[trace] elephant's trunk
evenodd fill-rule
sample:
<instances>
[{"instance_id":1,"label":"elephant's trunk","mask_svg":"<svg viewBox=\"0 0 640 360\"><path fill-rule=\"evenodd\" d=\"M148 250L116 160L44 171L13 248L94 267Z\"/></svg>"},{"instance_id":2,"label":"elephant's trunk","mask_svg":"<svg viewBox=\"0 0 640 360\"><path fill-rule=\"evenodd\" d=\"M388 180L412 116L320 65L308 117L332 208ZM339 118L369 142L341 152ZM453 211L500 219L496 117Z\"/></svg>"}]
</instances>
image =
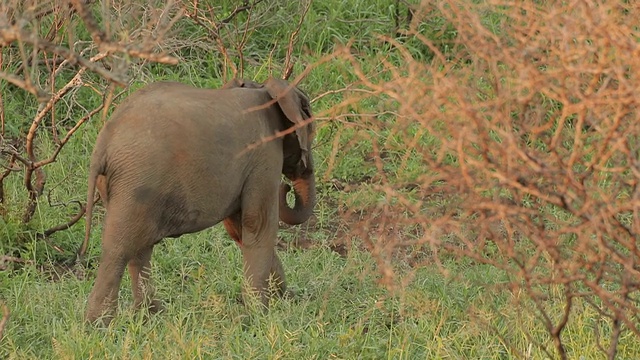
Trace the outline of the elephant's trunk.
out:
<instances>
[{"instance_id":1,"label":"elephant's trunk","mask_svg":"<svg viewBox=\"0 0 640 360\"><path fill-rule=\"evenodd\" d=\"M312 171L309 171L308 173L299 178L292 180L295 198L295 203L292 209L289 207L286 200L286 197L291 188L288 184L283 183L280 188L279 211L280 219L285 223L291 225L297 225L302 223L309 219L313 212L313 208L315 203L315 179Z\"/></svg>"}]
</instances>

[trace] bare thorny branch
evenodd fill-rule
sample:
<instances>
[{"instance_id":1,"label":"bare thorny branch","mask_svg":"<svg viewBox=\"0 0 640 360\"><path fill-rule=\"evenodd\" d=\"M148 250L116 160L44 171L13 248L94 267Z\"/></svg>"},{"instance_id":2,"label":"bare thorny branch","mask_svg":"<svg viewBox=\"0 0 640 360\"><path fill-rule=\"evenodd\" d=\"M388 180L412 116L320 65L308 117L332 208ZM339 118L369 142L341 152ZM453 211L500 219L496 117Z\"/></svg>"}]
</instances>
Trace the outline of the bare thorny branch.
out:
<instances>
[{"instance_id":1,"label":"bare thorny branch","mask_svg":"<svg viewBox=\"0 0 640 360\"><path fill-rule=\"evenodd\" d=\"M206 30L210 39L214 41L216 47L222 56L224 65L224 71L223 78L229 78L226 72L229 66L232 72L231 78L242 77L244 64L243 51L250 29L252 12L256 5L260 4L264 0L244 0L242 4L238 5L224 18L218 19L217 14L218 10L209 5L206 10L199 9L199 0L194 0L191 4L192 11L185 11L185 16L193 20L195 24ZM248 19L245 21L244 30L241 34L235 34L237 39L234 44L231 34L231 30L227 29L227 25L231 23L239 14L247 12ZM231 41L234 48L239 59L239 65L234 61L229 51L228 41ZM230 35L224 36L223 31L225 31Z\"/></svg>"},{"instance_id":2,"label":"bare thorny branch","mask_svg":"<svg viewBox=\"0 0 640 360\"><path fill-rule=\"evenodd\" d=\"M143 59L153 62L171 64L178 64L178 59L164 54L158 54L149 49L148 45L141 49L136 48L129 45L125 45L111 41L106 33L100 29L96 20L91 13L82 0L69 0L76 10L87 28L90 32L93 40L97 45L101 52L109 53L120 52L124 53L132 57ZM162 36L164 32L172 27L183 14L179 10L174 17L169 21L159 35ZM168 10L173 6L173 2L169 1L163 13L168 13Z\"/></svg>"},{"instance_id":3,"label":"bare thorny branch","mask_svg":"<svg viewBox=\"0 0 640 360\"><path fill-rule=\"evenodd\" d=\"M70 0L68 4L45 2L32 13L21 13L21 6L13 6L8 17L0 20L0 44L2 48L0 63L0 78L34 96L40 105L24 138L17 141L8 138L5 125L4 96L0 98L0 117L1 123L0 152L6 160L0 171L0 215L6 215L4 191L4 182L10 174L16 173L18 163L22 168L28 199L22 218L23 223L30 222L35 212L38 200L43 193L47 180L44 168L55 161L74 134L95 115L106 110L115 98L113 85L98 85L86 81L88 73L96 74L108 84L127 85L121 66L107 68L102 64L120 54L152 62L175 64L177 59L154 50L182 15L173 2L166 3L162 12L150 12L151 16L159 14L152 33L140 41L135 41L146 33L139 32L128 42L113 40L108 31L102 30L90 10L90 1ZM102 102L68 127L64 134L58 134L61 127L56 119L56 110L61 102L68 106L67 99L84 86L90 86L97 91L102 88ZM38 141L46 119L50 120L51 138L54 144L52 152L47 155L38 154ZM72 30L77 17L90 33L94 42L76 42ZM81 206L78 213L67 223L53 227L38 234L38 238L45 239L57 231L65 229L79 220L85 209ZM39 35L37 24L46 16L56 16L49 30L45 35ZM5 53L17 54L20 61L16 71L8 67L17 65L7 63ZM75 74L61 86L57 85L64 71L74 68ZM76 51L76 46L84 46L84 50ZM50 244L58 251L63 251L56 246ZM65 46L65 38L70 45ZM39 85L44 81L46 86Z\"/></svg>"},{"instance_id":4,"label":"bare thorny branch","mask_svg":"<svg viewBox=\"0 0 640 360\"><path fill-rule=\"evenodd\" d=\"M379 60L382 70L378 75L363 69L360 61L350 52L341 52L365 91L345 99L341 113L347 113L363 99L379 99L381 113L358 117L359 125L351 127L361 134L352 142L369 141L373 149L370 165L377 175L369 180L385 199L384 205L363 209L367 214L353 230L381 259L378 263L390 288L397 284L387 259L398 252L422 246L418 253L437 265L442 254L469 259L498 268L511 280L511 289L520 289L529 297L518 300L520 305L534 311L552 341L539 345L553 357L569 358L565 329L571 326L572 313L584 306L598 313L608 344L599 347L610 358L615 358L619 341L626 332L640 337L638 324L640 285L640 251L638 246L640 198L637 194L640 128L637 111L638 61L630 55L638 52L638 44L628 36L634 23L633 17L612 6L574 2L560 10L529 2L507 7L498 1L472 7L468 2L450 0L429 7L453 25L457 38L447 46L458 46L454 58L417 31L417 24L430 12L415 7L412 23L405 36L413 36L434 53L431 62L425 63L413 58L406 46L391 38L383 38L405 62L391 61L384 54ZM499 8L512 20L496 34L485 27L479 14ZM399 167L390 172L384 165L383 154L392 154ZM333 154L327 161L331 166L345 149L338 139ZM416 237L398 236L397 228L418 229ZM388 134L387 139L402 139L397 145L371 134ZM408 164L423 170L416 180ZM399 113L391 121L381 114L391 111ZM351 217L355 209L351 208L344 214ZM431 201L436 196L447 202ZM587 24L577 19L590 19Z\"/></svg>"},{"instance_id":5,"label":"bare thorny branch","mask_svg":"<svg viewBox=\"0 0 640 360\"><path fill-rule=\"evenodd\" d=\"M297 41L297 38L305 18L312 4L312 0L308 0L305 5L303 10L299 18L298 23L295 30L291 33L288 45L287 50L282 78L285 80L288 80L292 73L295 62L292 57L294 48Z\"/></svg>"},{"instance_id":6,"label":"bare thorny branch","mask_svg":"<svg viewBox=\"0 0 640 360\"><path fill-rule=\"evenodd\" d=\"M198 1L189 1L188 10L184 11L186 17L190 18L195 24L206 30L209 39L213 41L222 59L223 67L223 78L227 79L243 76L246 60L244 56L247 43L250 36L258 28L260 23L264 21L265 15L274 7L271 3L260 0L245 0L223 17L218 14L222 11L214 6L202 4ZM311 0L302 5L300 14L295 14L298 18L298 24L292 32L288 44L288 49L284 65L282 69L282 78L289 78L293 70L294 62L293 54L303 22L311 6ZM247 17L242 19L242 23L237 21L239 14L243 14ZM227 72L228 68L231 72L230 76Z\"/></svg>"}]
</instances>

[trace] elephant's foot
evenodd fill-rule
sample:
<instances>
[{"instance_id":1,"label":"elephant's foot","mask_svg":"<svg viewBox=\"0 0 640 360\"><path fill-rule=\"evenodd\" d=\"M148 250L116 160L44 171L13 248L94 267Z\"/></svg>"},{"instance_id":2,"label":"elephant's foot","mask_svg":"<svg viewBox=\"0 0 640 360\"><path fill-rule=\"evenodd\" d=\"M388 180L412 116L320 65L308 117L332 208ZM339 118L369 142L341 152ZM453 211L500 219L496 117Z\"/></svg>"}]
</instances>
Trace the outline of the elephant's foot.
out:
<instances>
[{"instance_id":1,"label":"elephant's foot","mask_svg":"<svg viewBox=\"0 0 640 360\"><path fill-rule=\"evenodd\" d=\"M295 291L291 290L282 284L283 283L278 284L274 282L270 282L269 288L261 291L254 289L246 289L236 296L236 301L240 304L246 305L254 303L262 305L263 309L267 310L271 299L278 298L286 300L294 299L297 295Z\"/></svg>"},{"instance_id":2,"label":"elephant's foot","mask_svg":"<svg viewBox=\"0 0 640 360\"><path fill-rule=\"evenodd\" d=\"M165 308L163 304L160 300L155 299L153 300L152 300L148 307L148 309L149 313L154 314L162 312L166 309Z\"/></svg>"},{"instance_id":3,"label":"elephant's foot","mask_svg":"<svg viewBox=\"0 0 640 360\"><path fill-rule=\"evenodd\" d=\"M286 286L282 281L270 280L269 283L269 289L268 293L269 297L277 297L286 299L290 298L293 294L293 291L289 290Z\"/></svg>"},{"instance_id":4,"label":"elephant's foot","mask_svg":"<svg viewBox=\"0 0 640 360\"><path fill-rule=\"evenodd\" d=\"M117 305L113 304L109 306L96 306L91 304L91 301L85 315L85 321L90 324L100 326L107 327L115 316L116 308Z\"/></svg>"},{"instance_id":5,"label":"elephant's foot","mask_svg":"<svg viewBox=\"0 0 640 360\"><path fill-rule=\"evenodd\" d=\"M283 299L290 300L291 300L297 297L297 293L294 291L288 288L284 290L280 295Z\"/></svg>"},{"instance_id":6,"label":"elephant's foot","mask_svg":"<svg viewBox=\"0 0 640 360\"><path fill-rule=\"evenodd\" d=\"M137 301L133 304L134 309L140 310L144 310L148 311L149 314L155 314L164 311L164 307L161 301L157 299L153 299L151 300L141 301Z\"/></svg>"}]
</instances>

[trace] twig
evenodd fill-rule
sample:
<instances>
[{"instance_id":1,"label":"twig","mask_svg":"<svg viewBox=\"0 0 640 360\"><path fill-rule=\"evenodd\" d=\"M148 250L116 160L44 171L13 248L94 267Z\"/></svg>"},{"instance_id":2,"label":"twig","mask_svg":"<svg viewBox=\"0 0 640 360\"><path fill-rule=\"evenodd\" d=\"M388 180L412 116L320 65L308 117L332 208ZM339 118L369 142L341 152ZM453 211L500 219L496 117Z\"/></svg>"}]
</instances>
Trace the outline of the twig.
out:
<instances>
[{"instance_id":1,"label":"twig","mask_svg":"<svg viewBox=\"0 0 640 360\"><path fill-rule=\"evenodd\" d=\"M80 0L69 0L91 34L92 38L99 48L101 52L110 53L117 52L121 52L133 57L148 60L154 62L175 65L179 62L177 58L164 54L160 54L145 50L133 49L111 41L105 32L100 29L96 20L91 13L85 6L84 2ZM173 25L182 15L180 11L170 23L169 27ZM124 86L126 83L118 78L117 84ZM104 78L110 79L109 76Z\"/></svg>"},{"instance_id":2,"label":"twig","mask_svg":"<svg viewBox=\"0 0 640 360\"><path fill-rule=\"evenodd\" d=\"M4 98L3 93L0 93L0 145L2 145L2 139L4 138L5 134L5 115ZM3 71L4 65L4 48L0 46L0 71Z\"/></svg>"},{"instance_id":3,"label":"twig","mask_svg":"<svg viewBox=\"0 0 640 360\"><path fill-rule=\"evenodd\" d=\"M27 205L23 214L22 221L25 224L29 222L34 215L37 203L37 198L42 194L44 187L46 183L46 175L42 169L43 168L31 168L27 167L25 171L24 184L28 192L29 197ZM35 172L35 185L32 181L32 176Z\"/></svg>"},{"instance_id":4,"label":"twig","mask_svg":"<svg viewBox=\"0 0 640 360\"><path fill-rule=\"evenodd\" d=\"M33 166L34 168L38 168L46 165L56 161L56 159L62 149L70 139L73 134L86 122L92 117L99 112L104 108L105 102L102 103L102 104L95 108L78 121L67 133L64 138L57 143L54 151L51 156L47 159L42 160L34 163Z\"/></svg>"},{"instance_id":5,"label":"twig","mask_svg":"<svg viewBox=\"0 0 640 360\"><path fill-rule=\"evenodd\" d=\"M10 147L5 147L0 149L0 153L13 156L12 157L10 161L10 165L6 167L5 168L10 171L16 171L16 169L11 166L11 165L15 163L16 160L26 166L31 166L31 162L27 159L20 155L20 153L12 146Z\"/></svg>"},{"instance_id":6,"label":"twig","mask_svg":"<svg viewBox=\"0 0 640 360\"><path fill-rule=\"evenodd\" d=\"M44 101L48 98L48 94L44 91L34 86L30 81L24 80L13 74L10 74L0 70L0 79L3 79L12 84L34 95L40 101ZM3 124L2 122L3 130L4 134L4 115L3 117Z\"/></svg>"},{"instance_id":7,"label":"twig","mask_svg":"<svg viewBox=\"0 0 640 360\"><path fill-rule=\"evenodd\" d=\"M241 79L244 75L244 63L245 65L244 51L243 50L249 37L250 32L249 31L252 20L253 11L253 7L252 5L247 14L247 18L244 25L244 29L241 39L237 43L236 47L236 51L238 56L238 71L233 77L235 78L240 77Z\"/></svg>"},{"instance_id":8,"label":"twig","mask_svg":"<svg viewBox=\"0 0 640 360\"><path fill-rule=\"evenodd\" d=\"M245 147L237 156L240 156L246 153L259 147L264 144L292 133L301 128L307 126L313 122L315 119L313 116L284 130L280 131L276 131L273 135L264 137L258 141L255 142Z\"/></svg>"},{"instance_id":9,"label":"twig","mask_svg":"<svg viewBox=\"0 0 640 360\"><path fill-rule=\"evenodd\" d=\"M218 50L222 56L224 60L223 73L223 78L227 78L227 66L230 66L233 73L233 77L235 78L238 70L230 56L226 47L220 35L220 30L221 26L212 22L212 21L200 16L198 13L199 10L196 3L194 3L194 9L193 14L187 13L187 17L193 20L195 24L207 30L208 35L215 43ZM204 23L202 19L206 19L213 27L209 26Z\"/></svg>"},{"instance_id":10,"label":"twig","mask_svg":"<svg viewBox=\"0 0 640 360\"><path fill-rule=\"evenodd\" d=\"M36 234L36 238L41 240L46 239L56 232L68 229L75 224L82 218L86 211L86 207L82 204L78 203L79 210L77 214L72 217L68 222L52 227L48 229L43 232ZM55 247L57 251L64 252L59 247Z\"/></svg>"},{"instance_id":11,"label":"twig","mask_svg":"<svg viewBox=\"0 0 640 360\"><path fill-rule=\"evenodd\" d=\"M565 292L566 300L563 315L560 321L550 332L555 345L561 359L566 359L567 357L565 345L563 343L562 339L561 334L567 323L572 309L573 299L573 294L572 290L569 285L565 285Z\"/></svg>"},{"instance_id":12,"label":"twig","mask_svg":"<svg viewBox=\"0 0 640 360\"><path fill-rule=\"evenodd\" d=\"M11 263L28 264L32 264L34 262L31 260L25 260L20 258L4 255L0 257L0 270L5 270L7 266L6 265L6 264Z\"/></svg>"},{"instance_id":13,"label":"twig","mask_svg":"<svg viewBox=\"0 0 640 360\"><path fill-rule=\"evenodd\" d=\"M282 78L287 81L292 74L295 63L292 59L293 50L295 45L297 41L298 35L304 20L311 6L312 0L308 0L299 19L296 29L292 32L289 39L288 46L285 59L283 75Z\"/></svg>"},{"instance_id":14,"label":"twig","mask_svg":"<svg viewBox=\"0 0 640 360\"><path fill-rule=\"evenodd\" d=\"M86 70L86 68L81 68L72 79L52 96L44 107L38 113L34 118L26 136L26 151L30 161L35 163L35 157L33 145L33 140L34 142L36 132L45 115L49 112L60 99L73 89L82 85L82 76ZM100 59L105 56L103 55L99 57L95 57L96 60Z\"/></svg>"},{"instance_id":15,"label":"twig","mask_svg":"<svg viewBox=\"0 0 640 360\"><path fill-rule=\"evenodd\" d=\"M256 0L252 2L248 0L244 0L243 4L238 6L225 18L221 20L220 19L220 24L227 24L240 13L251 9L264 0Z\"/></svg>"},{"instance_id":16,"label":"twig","mask_svg":"<svg viewBox=\"0 0 640 360\"><path fill-rule=\"evenodd\" d=\"M609 349L606 353L609 360L615 360L618 349L618 345L622 331L622 321L618 318L613 318L613 332L611 336L611 341Z\"/></svg>"},{"instance_id":17,"label":"twig","mask_svg":"<svg viewBox=\"0 0 640 360\"><path fill-rule=\"evenodd\" d=\"M56 103L71 90L82 85L82 76L88 68L84 67L77 71L76 75L64 86L53 95L42 109L36 115L26 136L26 150L28 158L28 162L21 160L25 165L25 174L24 183L29 195L29 199L22 218L23 223L28 223L35 212L37 198L42 194L46 181L46 175L41 166L54 162L62 148L76 131L93 115L101 110L104 105L104 101L99 107L81 119L76 124L56 146L54 152L50 158L41 161L37 161L34 151L34 141L37 129L47 113L52 110ZM105 57L106 53L100 53L89 60L93 62L98 61ZM32 182L32 178L35 173L35 183ZM19 156L16 151L15 155L20 160Z\"/></svg>"},{"instance_id":18,"label":"twig","mask_svg":"<svg viewBox=\"0 0 640 360\"><path fill-rule=\"evenodd\" d=\"M23 43L29 44L40 50L56 54L68 60L72 64L78 64L98 74L105 79L116 83L122 86L127 85L125 81L96 63L89 60L64 47L58 46L50 42L40 38L34 33L30 33L16 27L0 28L0 45L5 46L16 41ZM8 81L12 82L18 86L22 82L13 76L2 72L0 76ZM29 91L37 95L38 92ZM30 86L27 81L27 86Z\"/></svg>"}]
</instances>

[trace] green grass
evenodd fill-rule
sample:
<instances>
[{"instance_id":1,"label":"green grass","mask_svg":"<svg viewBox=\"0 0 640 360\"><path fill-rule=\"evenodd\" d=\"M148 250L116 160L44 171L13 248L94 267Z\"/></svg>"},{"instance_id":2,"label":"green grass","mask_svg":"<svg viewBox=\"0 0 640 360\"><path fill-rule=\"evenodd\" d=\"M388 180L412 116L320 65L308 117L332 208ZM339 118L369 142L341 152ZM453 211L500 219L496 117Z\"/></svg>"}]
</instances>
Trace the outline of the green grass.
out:
<instances>
[{"instance_id":1,"label":"green grass","mask_svg":"<svg viewBox=\"0 0 640 360\"><path fill-rule=\"evenodd\" d=\"M456 280L448 281L432 266L419 269L413 282L396 295L389 294L378 285L375 263L367 252L353 251L346 259L322 246L306 251L291 250L280 252L288 276L289 286L298 293L294 299L273 301L267 314L237 302L242 280L240 252L218 227L197 234L166 241L155 248L153 275L159 296L165 300L166 312L147 318L130 309L131 297L126 276L121 290L119 314L108 329L98 329L83 325L82 314L95 272L93 268L87 269L84 279L64 272L59 279L51 280L49 274L29 265L19 271L0 273L3 296L12 313L0 350L3 359L140 358L240 358L325 359L329 358L396 359L437 358L510 359L526 353L533 359L544 359L545 355L525 335L530 332L536 341L545 341L545 333L539 330L533 313L518 313L513 306L514 295L497 287L506 277L491 267L462 262L445 264ZM598 359L592 328L594 313L586 307L574 319L567 330L570 358ZM622 338L620 358L634 358L640 355L634 339Z\"/></svg>"}]
</instances>

